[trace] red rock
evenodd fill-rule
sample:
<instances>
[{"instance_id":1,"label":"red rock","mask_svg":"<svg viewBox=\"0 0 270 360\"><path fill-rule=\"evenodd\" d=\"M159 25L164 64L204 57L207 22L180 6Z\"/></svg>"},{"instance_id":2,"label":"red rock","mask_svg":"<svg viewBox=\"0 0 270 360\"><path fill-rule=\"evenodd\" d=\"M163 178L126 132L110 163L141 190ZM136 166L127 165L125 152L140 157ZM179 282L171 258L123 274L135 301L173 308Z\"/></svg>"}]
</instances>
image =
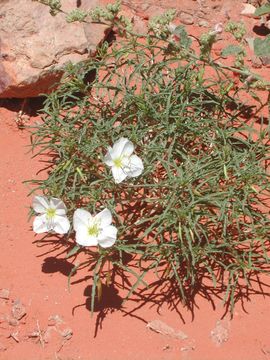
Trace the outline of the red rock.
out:
<instances>
[{"instance_id":1,"label":"red rock","mask_svg":"<svg viewBox=\"0 0 270 360\"><path fill-rule=\"evenodd\" d=\"M48 7L36 1L22 0L7 0L1 3L0 12L0 89L0 98L7 98L16 97L21 98L38 96L39 94L48 92L50 87L54 84L61 78L63 70L63 66L70 61L77 63L86 60L89 56L90 51L94 51L99 43L104 39L107 26L99 24L71 23L66 22L64 13L60 13L53 17L49 13ZM99 4L99 0L81 0L81 8L89 9ZM68 12L76 6L74 0L64 0L62 9Z\"/></svg>"}]
</instances>

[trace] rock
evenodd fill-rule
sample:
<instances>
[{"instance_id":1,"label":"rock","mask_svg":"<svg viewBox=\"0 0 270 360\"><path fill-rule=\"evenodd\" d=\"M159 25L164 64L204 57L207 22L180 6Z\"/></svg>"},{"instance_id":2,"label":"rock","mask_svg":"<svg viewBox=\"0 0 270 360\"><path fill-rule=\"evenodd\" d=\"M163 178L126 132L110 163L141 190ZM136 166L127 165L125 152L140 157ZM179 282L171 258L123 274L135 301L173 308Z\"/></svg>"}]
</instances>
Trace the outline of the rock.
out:
<instances>
[{"instance_id":1,"label":"rock","mask_svg":"<svg viewBox=\"0 0 270 360\"><path fill-rule=\"evenodd\" d=\"M261 68L262 66L262 59L261 61L260 57L253 55L251 58L252 67L255 68Z\"/></svg>"},{"instance_id":2,"label":"rock","mask_svg":"<svg viewBox=\"0 0 270 360\"><path fill-rule=\"evenodd\" d=\"M20 342L19 338L18 334L19 336L19 332L17 330L16 332L12 332L10 335L10 337L16 341L18 344Z\"/></svg>"},{"instance_id":3,"label":"rock","mask_svg":"<svg viewBox=\"0 0 270 360\"><path fill-rule=\"evenodd\" d=\"M63 323L63 322L62 318L58 315L53 315L49 317L48 320L48 326L56 326Z\"/></svg>"},{"instance_id":4,"label":"rock","mask_svg":"<svg viewBox=\"0 0 270 360\"><path fill-rule=\"evenodd\" d=\"M256 18L260 18L259 17L254 15L255 11L256 11L256 7L251 4L244 4L244 8L241 12L241 15L248 17Z\"/></svg>"},{"instance_id":5,"label":"rock","mask_svg":"<svg viewBox=\"0 0 270 360\"><path fill-rule=\"evenodd\" d=\"M147 34L148 29L145 21L142 20L142 18L136 15L134 15L133 18L133 30L138 33L141 34Z\"/></svg>"},{"instance_id":6,"label":"rock","mask_svg":"<svg viewBox=\"0 0 270 360\"><path fill-rule=\"evenodd\" d=\"M153 320L147 324L147 328L148 328L163 335L165 335L181 340L187 339L187 335L181 331L179 330L177 331L172 328L165 323L159 320Z\"/></svg>"},{"instance_id":7,"label":"rock","mask_svg":"<svg viewBox=\"0 0 270 360\"><path fill-rule=\"evenodd\" d=\"M3 299L8 300L10 295L10 291L7 289L1 289L0 292L0 298Z\"/></svg>"},{"instance_id":8,"label":"rock","mask_svg":"<svg viewBox=\"0 0 270 360\"><path fill-rule=\"evenodd\" d=\"M12 317L9 317L8 321L9 325L14 326L18 326L19 325L19 321L16 319Z\"/></svg>"},{"instance_id":9,"label":"rock","mask_svg":"<svg viewBox=\"0 0 270 360\"><path fill-rule=\"evenodd\" d=\"M194 23L194 19L192 15L188 13L184 12L180 12L180 13L179 17L181 22L186 25L192 25Z\"/></svg>"},{"instance_id":10,"label":"rock","mask_svg":"<svg viewBox=\"0 0 270 360\"><path fill-rule=\"evenodd\" d=\"M48 93L53 85L61 78L63 71L63 66L70 61L77 63L86 60L89 56L90 52L94 51L98 45L104 38L108 27L100 24L72 23L66 22L64 13L60 13L53 17L49 13L49 8L42 4L36 1L22 0L6 0L1 2L0 17L0 98L7 98L16 97L20 98L33 97L37 96L42 93ZM85 9L89 9L99 4L99 0L81 0L81 8ZM76 7L76 1L72 0L64 0L63 10L67 12Z\"/></svg>"},{"instance_id":11,"label":"rock","mask_svg":"<svg viewBox=\"0 0 270 360\"><path fill-rule=\"evenodd\" d=\"M206 28L210 27L209 22L205 20L200 20L198 23L199 26L202 27L206 27Z\"/></svg>"},{"instance_id":12,"label":"rock","mask_svg":"<svg viewBox=\"0 0 270 360\"><path fill-rule=\"evenodd\" d=\"M267 67L267 69L270 65L270 56L261 56L260 59L263 65Z\"/></svg>"},{"instance_id":13,"label":"rock","mask_svg":"<svg viewBox=\"0 0 270 360\"><path fill-rule=\"evenodd\" d=\"M11 311L14 318L14 319L19 320L21 320L26 314L26 309L19 299L17 299L14 303L14 304Z\"/></svg>"},{"instance_id":14,"label":"rock","mask_svg":"<svg viewBox=\"0 0 270 360\"><path fill-rule=\"evenodd\" d=\"M64 330L60 332L60 335L66 340L72 339L71 338L73 335L73 330L70 328L65 328Z\"/></svg>"}]
</instances>

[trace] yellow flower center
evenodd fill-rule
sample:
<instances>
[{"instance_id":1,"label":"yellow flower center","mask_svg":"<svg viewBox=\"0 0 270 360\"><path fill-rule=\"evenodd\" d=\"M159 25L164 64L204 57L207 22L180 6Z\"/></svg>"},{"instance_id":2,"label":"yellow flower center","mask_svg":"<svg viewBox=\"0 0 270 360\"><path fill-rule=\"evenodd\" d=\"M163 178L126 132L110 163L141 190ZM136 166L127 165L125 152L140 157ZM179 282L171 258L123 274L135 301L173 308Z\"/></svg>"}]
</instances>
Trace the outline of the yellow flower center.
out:
<instances>
[{"instance_id":1,"label":"yellow flower center","mask_svg":"<svg viewBox=\"0 0 270 360\"><path fill-rule=\"evenodd\" d=\"M123 166L122 160L124 159L121 157L119 157L113 160L115 167L120 168Z\"/></svg>"},{"instance_id":2,"label":"yellow flower center","mask_svg":"<svg viewBox=\"0 0 270 360\"><path fill-rule=\"evenodd\" d=\"M94 224L88 227L88 232L89 236L93 236L97 237L99 233L99 229L98 224Z\"/></svg>"},{"instance_id":3,"label":"yellow flower center","mask_svg":"<svg viewBox=\"0 0 270 360\"><path fill-rule=\"evenodd\" d=\"M56 209L52 208L48 208L46 211L46 213L47 219L51 219L55 217L56 213Z\"/></svg>"}]
</instances>

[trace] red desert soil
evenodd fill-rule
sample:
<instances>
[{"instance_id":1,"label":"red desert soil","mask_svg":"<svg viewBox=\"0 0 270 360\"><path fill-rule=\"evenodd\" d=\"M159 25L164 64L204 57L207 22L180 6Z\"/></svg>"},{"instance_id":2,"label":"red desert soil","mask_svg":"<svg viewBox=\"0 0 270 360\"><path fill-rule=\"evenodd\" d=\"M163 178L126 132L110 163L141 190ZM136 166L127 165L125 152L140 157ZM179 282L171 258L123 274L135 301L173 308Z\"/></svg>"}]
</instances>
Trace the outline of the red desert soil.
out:
<instances>
[{"instance_id":1,"label":"red desert soil","mask_svg":"<svg viewBox=\"0 0 270 360\"><path fill-rule=\"evenodd\" d=\"M122 360L126 359L139 360L265 360L270 359L270 313L269 300L270 277L264 276L254 280L254 290L245 289L236 305L233 320L225 310L222 301L222 295L213 289L211 299L202 292L196 296L193 311L188 311L173 297L168 297L163 303L157 293L153 293L149 290L132 298L121 306L121 300L126 294L125 290L105 292L103 304L90 318L90 286L89 273L78 273L73 278L69 293L66 279L73 265L65 260L65 250L55 237L54 243L34 243L41 237L35 236L27 219L31 197L27 197L29 189L22 181L35 178L44 165L38 158L32 159L29 151L30 135L26 130L19 130L15 121L16 113L10 100L11 106L0 107L1 130L0 135L0 195L1 199L0 214L0 232L2 243L0 257L0 360L47 360L51 359L68 360ZM269 68L260 71L269 75ZM158 332L151 330L150 326L157 327ZM251 25L254 20L247 19ZM38 119L32 118L31 123Z\"/></svg>"},{"instance_id":2,"label":"red desert soil","mask_svg":"<svg viewBox=\"0 0 270 360\"><path fill-rule=\"evenodd\" d=\"M242 300L237 303L233 320L228 313L221 321L224 311L221 299L212 295L213 303L202 294L197 296L193 314L180 305L174 307L175 300L168 298L168 302L163 304L153 294L144 300L139 300L134 297L121 307L120 301L125 292L105 294L105 307L91 318L89 308L89 289L90 281L81 273L74 276L70 293L67 288L67 275L72 266L64 259L65 253L58 255L63 249L52 251L52 245L38 247L34 242L37 238L31 229L31 224L27 223L28 207L32 201L27 195L29 190L22 180L36 177L36 173L42 166L37 159L32 160L29 152L29 132L19 130L14 120L15 113L4 108L0 108L1 121L0 144L0 192L1 196L0 219L0 230L2 242L0 260L0 360L54 359L113 360L135 359L164 360L184 359L195 360L262 360L270 358L270 348L269 297L260 295L261 291L258 284L253 284L259 293L252 291L243 294ZM171 330L159 324L164 334L157 333L145 326L153 320L160 320L176 331L170 335L165 334ZM270 282L268 277L262 277L261 282L267 284L262 288L268 293ZM180 330L188 337L182 340Z\"/></svg>"}]
</instances>

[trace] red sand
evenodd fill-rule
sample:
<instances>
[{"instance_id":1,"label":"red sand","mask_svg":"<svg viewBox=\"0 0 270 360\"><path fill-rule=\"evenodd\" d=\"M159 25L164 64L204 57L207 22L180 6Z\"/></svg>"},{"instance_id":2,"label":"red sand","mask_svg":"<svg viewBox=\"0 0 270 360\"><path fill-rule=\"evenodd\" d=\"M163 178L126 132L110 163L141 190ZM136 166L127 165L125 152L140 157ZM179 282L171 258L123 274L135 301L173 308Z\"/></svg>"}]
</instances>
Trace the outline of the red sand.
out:
<instances>
[{"instance_id":1,"label":"red sand","mask_svg":"<svg viewBox=\"0 0 270 360\"><path fill-rule=\"evenodd\" d=\"M120 307L120 296L109 294L108 307L91 318L89 308L89 300L84 294L85 289L91 285L86 273L80 273L74 276L73 281L78 283L71 285L71 293L67 288L67 276L71 266L64 260L65 254L63 247L56 248L59 242L55 240L55 251L50 243L39 248L34 242L38 238L31 229L31 223L27 223L28 207L32 200L27 196L29 189L21 181L36 177L37 172L43 165L36 159L32 159L29 150L29 133L25 130L19 130L14 120L15 113L1 107L0 112L1 125L0 140L0 192L1 196L0 219L0 229L2 244L0 259L0 288L10 290L9 300L0 299L0 359L10 360L49 359L85 359L98 360L147 359L234 360L256 360L270 358L270 324L268 320L270 313L268 296L251 293L249 299L244 298L238 302L233 320L227 314L221 324L220 333L222 344L216 345L210 333L224 314L223 302L216 297L212 298L216 308L214 311L211 302L199 295L196 299L196 304L193 315L178 304L177 310L173 305L173 299L168 299L168 303L163 305L153 296L146 297L147 302L139 301L133 298ZM181 330L189 337L185 340L179 340L152 331L146 327L147 323L157 318L176 330ZM25 308L26 314L17 324L10 325L8 321L17 298ZM54 320L47 321L53 315L59 315L65 323L57 325ZM29 335L37 331L39 327L41 337L30 338ZM269 287L270 279L266 276L263 280ZM68 339L71 328L73 336ZM161 305L158 314L156 305Z\"/></svg>"}]
</instances>

